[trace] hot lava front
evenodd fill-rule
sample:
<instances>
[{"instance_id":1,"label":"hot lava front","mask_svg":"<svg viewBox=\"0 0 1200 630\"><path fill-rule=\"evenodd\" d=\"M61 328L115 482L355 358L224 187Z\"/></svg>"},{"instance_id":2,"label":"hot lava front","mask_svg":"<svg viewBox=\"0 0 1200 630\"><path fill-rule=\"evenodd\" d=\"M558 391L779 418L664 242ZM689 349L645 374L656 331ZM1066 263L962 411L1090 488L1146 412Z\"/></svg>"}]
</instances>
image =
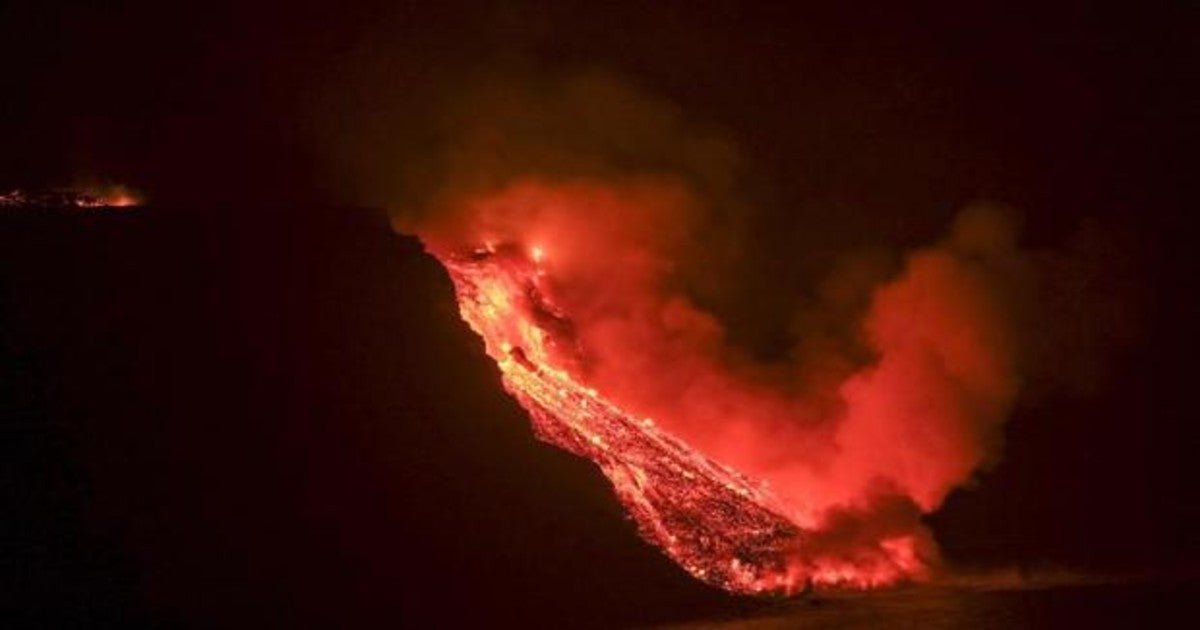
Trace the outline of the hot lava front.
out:
<instances>
[{"instance_id":1,"label":"hot lava front","mask_svg":"<svg viewBox=\"0 0 1200 630\"><path fill-rule=\"evenodd\" d=\"M628 413L573 376L568 367L578 360L571 321L553 305L551 281L540 263L542 251L509 245L481 247L472 252L440 256L454 283L463 319L485 340L486 350L501 369L504 386L529 413L538 438L594 461L606 475L643 536L698 579L733 592L752 594L790 594L812 585L869 587L888 584L920 573L921 564L907 539L891 541L897 562L865 566L827 561L805 562L803 550L808 533L789 517L787 508L763 484L706 457L657 426L653 420Z\"/></svg>"}]
</instances>

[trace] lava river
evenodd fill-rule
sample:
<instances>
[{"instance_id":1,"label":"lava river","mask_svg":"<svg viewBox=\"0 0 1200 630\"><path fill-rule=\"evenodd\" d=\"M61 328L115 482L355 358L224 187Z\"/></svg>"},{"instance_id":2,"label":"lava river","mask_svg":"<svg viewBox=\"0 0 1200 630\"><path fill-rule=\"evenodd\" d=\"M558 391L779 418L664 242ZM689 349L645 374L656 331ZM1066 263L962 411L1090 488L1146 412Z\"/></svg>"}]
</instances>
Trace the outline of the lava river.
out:
<instances>
[{"instance_id":1,"label":"lava river","mask_svg":"<svg viewBox=\"0 0 1200 630\"><path fill-rule=\"evenodd\" d=\"M462 317L484 340L487 353L499 366L505 387L529 413L537 437L595 462L614 486L617 496L636 522L640 533L696 578L723 589L742 594L792 594L812 586L870 587L893 583L922 573L921 564L908 537L887 541L889 562L857 562L844 558L813 558L804 552L811 533L764 484L706 456L661 428L654 420L629 413L582 380L577 367L581 357L569 315L560 311L554 300L553 280L539 249L510 244L481 246L471 251L433 251L452 277Z\"/></svg>"}]
</instances>

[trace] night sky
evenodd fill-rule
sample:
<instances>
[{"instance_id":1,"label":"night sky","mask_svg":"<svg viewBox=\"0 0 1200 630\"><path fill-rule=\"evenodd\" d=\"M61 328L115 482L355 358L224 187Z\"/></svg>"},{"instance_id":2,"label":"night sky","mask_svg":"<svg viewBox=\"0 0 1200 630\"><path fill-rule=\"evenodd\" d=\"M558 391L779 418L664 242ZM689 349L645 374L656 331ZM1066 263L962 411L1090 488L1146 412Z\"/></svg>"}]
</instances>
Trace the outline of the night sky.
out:
<instances>
[{"instance_id":1,"label":"night sky","mask_svg":"<svg viewBox=\"0 0 1200 630\"><path fill-rule=\"evenodd\" d=\"M1066 569L1092 575L1194 576L1198 565L1196 472L1194 243L1186 227L1194 202L1196 11L1181 1L1150 8L949 3L899 9L746 7L700 3L292 3L276 5L16 1L0 10L0 190L119 182L143 193L149 205L123 214L0 210L0 615L41 627L337 627L503 621L553 627L645 624L734 614L760 605L705 588L640 540L592 464L534 441L523 411L501 390L495 367L458 317L449 278L413 237L395 234L385 213L421 205L434 189L454 118L480 83L529 86L587 72L612 77L736 146L741 243L730 263L740 281L710 303L749 352L769 357L787 335L784 320L846 251L910 249L938 238L958 209L980 200L1007 205L1022 219L1022 243L1057 262L1061 279L1032 340L1026 386L1007 426L1003 460L928 519L950 564L970 568Z\"/></svg>"}]
</instances>

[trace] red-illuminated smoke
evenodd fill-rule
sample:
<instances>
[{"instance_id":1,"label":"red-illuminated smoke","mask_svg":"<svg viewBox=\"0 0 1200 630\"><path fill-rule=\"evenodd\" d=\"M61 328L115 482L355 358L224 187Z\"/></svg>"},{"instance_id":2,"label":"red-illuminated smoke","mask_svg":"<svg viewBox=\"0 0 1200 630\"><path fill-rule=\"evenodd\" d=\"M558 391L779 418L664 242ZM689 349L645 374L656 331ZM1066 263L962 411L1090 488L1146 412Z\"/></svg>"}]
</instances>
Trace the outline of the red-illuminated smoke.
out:
<instances>
[{"instance_id":1,"label":"red-illuminated smoke","mask_svg":"<svg viewBox=\"0 0 1200 630\"><path fill-rule=\"evenodd\" d=\"M1013 338L1005 308L1003 277L1020 265L1003 217L985 210L963 213L946 241L910 255L900 276L875 288L859 331L875 358L865 365L827 380L806 378L807 363L755 364L730 348L719 320L696 305L675 283L678 256L691 247L688 225L699 203L684 185L664 179L626 179L615 181L520 181L492 193L451 198L437 218L418 227L427 246L448 268L458 291L461 310L502 370L505 386L531 414L538 436L598 462L645 536L697 577L737 592L792 592L806 584L875 587L925 575L937 552L919 519L996 455L1000 428L1017 389ZM799 383L832 382L816 391Z\"/></svg>"}]
</instances>

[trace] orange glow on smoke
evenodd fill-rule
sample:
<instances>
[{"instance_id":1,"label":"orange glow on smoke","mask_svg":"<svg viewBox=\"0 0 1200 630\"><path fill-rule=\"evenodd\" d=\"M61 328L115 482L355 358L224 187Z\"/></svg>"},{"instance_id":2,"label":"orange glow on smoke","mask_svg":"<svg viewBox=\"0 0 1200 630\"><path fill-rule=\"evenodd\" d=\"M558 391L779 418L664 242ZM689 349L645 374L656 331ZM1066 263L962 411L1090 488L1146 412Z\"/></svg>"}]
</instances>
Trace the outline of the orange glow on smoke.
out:
<instances>
[{"instance_id":1,"label":"orange glow on smoke","mask_svg":"<svg viewBox=\"0 0 1200 630\"><path fill-rule=\"evenodd\" d=\"M925 578L937 553L919 516L938 507L947 493L985 463L1016 387L1007 329L981 260L1004 255L1010 245L998 223L989 215L964 215L948 242L913 255L903 275L877 288L861 330L877 360L843 376L828 394L841 400L835 411L813 404L812 392L800 391L797 366L750 366L731 358L719 323L668 282L676 258L687 248L686 227L697 204L685 188L671 182L649 180L620 183L522 181L494 194L461 199L420 232L427 247L446 267L455 285L461 313L500 368L504 386L530 414L537 437L596 462L637 524L640 534L700 580L739 593L793 593L809 585L866 588Z\"/></svg>"}]
</instances>

